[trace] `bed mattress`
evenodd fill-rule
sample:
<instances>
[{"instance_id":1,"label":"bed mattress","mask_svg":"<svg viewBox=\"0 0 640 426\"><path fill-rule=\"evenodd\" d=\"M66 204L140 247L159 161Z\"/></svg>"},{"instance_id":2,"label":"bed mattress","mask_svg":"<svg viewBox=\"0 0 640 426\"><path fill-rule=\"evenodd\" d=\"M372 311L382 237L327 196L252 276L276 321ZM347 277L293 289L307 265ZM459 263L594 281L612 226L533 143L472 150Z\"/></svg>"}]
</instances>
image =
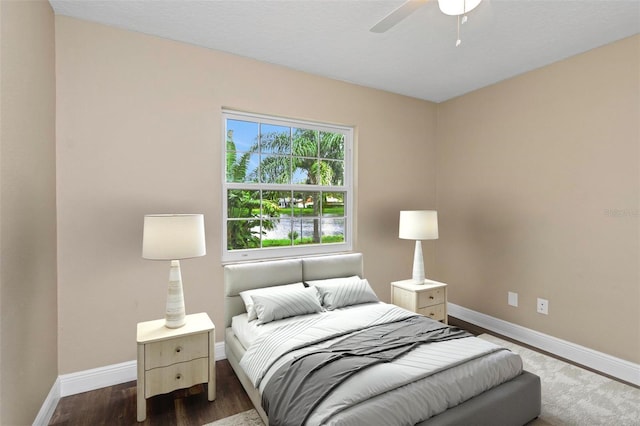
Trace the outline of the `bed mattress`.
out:
<instances>
[{"instance_id":1,"label":"bed mattress","mask_svg":"<svg viewBox=\"0 0 640 426\"><path fill-rule=\"evenodd\" d=\"M519 356L489 342L472 337L425 344L389 363L374 366L347 379L319 404L308 419L307 424L369 425L374 424L396 425L415 424L440 413L515 377L522 373L522 362ZM241 357L240 364L254 386L261 392L279 367L294 358L310 351L329 346L345 336L350 331L383 321L392 321L415 314L392 305L381 303L356 305L344 309L297 317L257 326L242 315L233 318L231 329L246 351Z\"/></svg>"}]
</instances>

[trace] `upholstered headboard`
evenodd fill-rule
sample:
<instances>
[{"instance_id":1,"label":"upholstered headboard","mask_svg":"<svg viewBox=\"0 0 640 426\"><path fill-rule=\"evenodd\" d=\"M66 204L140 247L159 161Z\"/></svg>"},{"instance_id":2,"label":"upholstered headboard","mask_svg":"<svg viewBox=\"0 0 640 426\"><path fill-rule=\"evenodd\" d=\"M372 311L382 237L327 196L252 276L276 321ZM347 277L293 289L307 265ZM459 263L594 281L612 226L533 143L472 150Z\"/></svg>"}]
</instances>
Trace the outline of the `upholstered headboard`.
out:
<instances>
[{"instance_id":1,"label":"upholstered headboard","mask_svg":"<svg viewBox=\"0 0 640 426\"><path fill-rule=\"evenodd\" d=\"M363 277L363 257L361 253L349 253L336 255L256 262L228 265L224 266L225 308L225 327L230 327L232 317L246 312L245 307L239 293L246 290L307 281L312 280L346 277L356 275Z\"/></svg>"}]
</instances>

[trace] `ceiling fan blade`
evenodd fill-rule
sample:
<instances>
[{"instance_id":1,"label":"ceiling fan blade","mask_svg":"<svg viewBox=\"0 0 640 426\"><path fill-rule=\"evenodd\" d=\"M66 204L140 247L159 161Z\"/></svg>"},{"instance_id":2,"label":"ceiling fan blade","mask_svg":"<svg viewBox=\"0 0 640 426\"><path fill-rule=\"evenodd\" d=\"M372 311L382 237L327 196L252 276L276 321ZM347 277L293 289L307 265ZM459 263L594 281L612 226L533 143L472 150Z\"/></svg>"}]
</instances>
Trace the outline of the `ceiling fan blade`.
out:
<instances>
[{"instance_id":1,"label":"ceiling fan blade","mask_svg":"<svg viewBox=\"0 0 640 426\"><path fill-rule=\"evenodd\" d=\"M407 0L406 2L389 14L370 29L371 32L377 33L381 33L385 32L411 14L429 0Z\"/></svg>"}]
</instances>

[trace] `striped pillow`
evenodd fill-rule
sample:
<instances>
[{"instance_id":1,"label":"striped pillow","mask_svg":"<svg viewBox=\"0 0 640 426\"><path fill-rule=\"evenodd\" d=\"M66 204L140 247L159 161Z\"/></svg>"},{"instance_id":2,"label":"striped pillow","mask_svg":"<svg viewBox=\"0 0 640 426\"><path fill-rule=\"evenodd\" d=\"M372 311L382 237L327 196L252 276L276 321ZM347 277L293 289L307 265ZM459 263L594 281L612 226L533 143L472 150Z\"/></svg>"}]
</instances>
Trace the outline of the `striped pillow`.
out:
<instances>
[{"instance_id":1,"label":"striped pillow","mask_svg":"<svg viewBox=\"0 0 640 426\"><path fill-rule=\"evenodd\" d=\"M299 287L286 292L267 294L255 294L251 296L257 316L257 324L264 324L273 321L294 316L322 312L323 309L319 301L319 296L316 287Z\"/></svg>"},{"instance_id":2,"label":"striped pillow","mask_svg":"<svg viewBox=\"0 0 640 426\"><path fill-rule=\"evenodd\" d=\"M342 307L364 303L379 302L379 300L366 279L362 279L356 275L351 277L311 281L304 283L317 287L320 293L323 307L328 310L333 310Z\"/></svg>"},{"instance_id":3,"label":"striped pillow","mask_svg":"<svg viewBox=\"0 0 640 426\"><path fill-rule=\"evenodd\" d=\"M293 289L300 288L304 288L302 281L297 283L276 286L266 287L248 290L243 291L239 293L245 305L248 316L248 320L251 321L257 319L258 317L255 309L253 300L251 296L256 295L267 295L287 293Z\"/></svg>"}]
</instances>

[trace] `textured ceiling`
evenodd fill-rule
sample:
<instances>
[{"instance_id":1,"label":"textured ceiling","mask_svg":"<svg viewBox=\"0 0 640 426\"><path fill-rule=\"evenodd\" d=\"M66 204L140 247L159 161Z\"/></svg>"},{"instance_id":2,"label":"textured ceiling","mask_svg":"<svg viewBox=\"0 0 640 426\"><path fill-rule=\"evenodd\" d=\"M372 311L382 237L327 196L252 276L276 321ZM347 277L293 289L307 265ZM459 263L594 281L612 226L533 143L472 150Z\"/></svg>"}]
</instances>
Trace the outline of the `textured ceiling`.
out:
<instances>
[{"instance_id":1,"label":"textured ceiling","mask_svg":"<svg viewBox=\"0 0 640 426\"><path fill-rule=\"evenodd\" d=\"M368 31L371 27L405 1L401 0L238 0L234 1L204 0L50 0L56 14L65 15L223 51L315 74L436 102L440 102L519 74L640 32L640 0L485 0L469 14L469 21L461 27L462 45L456 48L456 18L440 14L436 0L430 1L386 33L378 34Z\"/></svg>"}]
</instances>

